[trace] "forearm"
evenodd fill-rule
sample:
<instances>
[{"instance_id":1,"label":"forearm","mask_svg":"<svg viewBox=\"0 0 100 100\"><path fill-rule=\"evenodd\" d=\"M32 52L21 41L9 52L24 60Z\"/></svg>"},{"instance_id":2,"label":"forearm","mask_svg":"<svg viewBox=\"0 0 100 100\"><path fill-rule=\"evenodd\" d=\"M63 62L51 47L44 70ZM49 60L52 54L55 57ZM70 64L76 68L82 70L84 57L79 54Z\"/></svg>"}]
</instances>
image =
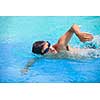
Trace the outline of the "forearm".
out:
<instances>
[{"instance_id":1,"label":"forearm","mask_svg":"<svg viewBox=\"0 0 100 100\"><path fill-rule=\"evenodd\" d=\"M31 67L34 62L35 64L35 59L32 59L28 61L28 62L22 70L21 68L21 73L26 74L24 73L28 72L29 68Z\"/></svg>"},{"instance_id":2,"label":"forearm","mask_svg":"<svg viewBox=\"0 0 100 100\"><path fill-rule=\"evenodd\" d=\"M80 40L82 42L91 41L93 38L94 37L90 34L85 32L81 32L79 26L75 24L72 26L72 29L76 35Z\"/></svg>"}]
</instances>

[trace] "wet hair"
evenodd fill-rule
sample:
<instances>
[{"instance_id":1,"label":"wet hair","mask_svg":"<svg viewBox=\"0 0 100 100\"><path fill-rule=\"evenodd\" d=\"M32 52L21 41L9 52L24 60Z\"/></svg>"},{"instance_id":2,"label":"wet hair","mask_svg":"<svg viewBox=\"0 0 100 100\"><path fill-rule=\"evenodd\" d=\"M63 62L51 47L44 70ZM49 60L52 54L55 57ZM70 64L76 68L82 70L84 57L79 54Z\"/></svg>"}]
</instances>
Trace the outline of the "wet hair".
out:
<instances>
[{"instance_id":1,"label":"wet hair","mask_svg":"<svg viewBox=\"0 0 100 100\"><path fill-rule=\"evenodd\" d=\"M34 53L43 55L42 51L45 41L36 41L34 44L33 42L32 51Z\"/></svg>"}]
</instances>

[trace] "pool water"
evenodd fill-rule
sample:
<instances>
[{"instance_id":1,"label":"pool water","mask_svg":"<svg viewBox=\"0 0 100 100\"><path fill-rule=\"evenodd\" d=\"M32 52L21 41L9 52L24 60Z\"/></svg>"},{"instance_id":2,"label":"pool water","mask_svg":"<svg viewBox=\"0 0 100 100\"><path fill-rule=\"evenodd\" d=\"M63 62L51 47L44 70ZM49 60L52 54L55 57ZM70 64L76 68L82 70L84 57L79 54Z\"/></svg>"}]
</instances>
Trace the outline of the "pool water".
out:
<instances>
[{"instance_id":1,"label":"pool water","mask_svg":"<svg viewBox=\"0 0 100 100\"><path fill-rule=\"evenodd\" d=\"M99 37L100 35L100 17L98 16L57 16L33 16L35 17L30 16L24 17L26 16L15 17L17 16L5 16L1 16L0 19L0 82L3 83L71 83L99 83L100 81L100 57L97 57L89 59L61 59L50 59L42 57L39 59L33 64L32 64L27 73L23 74L21 71L27 64L30 60L35 58L37 55L32 54L31 50L32 44L34 41L41 40L47 40L51 42L51 44L55 43L61 35L63 35L70 27L73 23L80 25L82 31L90 32L91 33L95 36ZM80 47L82 47L84 44L80 42L78 38L74 35L70 42L71 46ZM100 43L99 40L98 38L97 42Z\"/></svg>"}]
</instances>

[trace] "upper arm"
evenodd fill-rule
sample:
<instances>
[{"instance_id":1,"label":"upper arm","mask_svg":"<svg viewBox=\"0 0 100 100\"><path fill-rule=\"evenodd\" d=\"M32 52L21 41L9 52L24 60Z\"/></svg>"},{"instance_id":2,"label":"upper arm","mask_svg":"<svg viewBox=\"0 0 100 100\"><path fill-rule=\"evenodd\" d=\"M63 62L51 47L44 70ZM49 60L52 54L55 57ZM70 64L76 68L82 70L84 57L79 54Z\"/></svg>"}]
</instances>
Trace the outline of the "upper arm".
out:
<instances>
[{"instance_id":1,"label":"upper arm","mask_svg":"<svg viewBox=\"0 0 100 100\"><path fill-rule=\"evenodd\" d=\"M57 43L60 45L65 45L66 43L66 36L64 35L59 38Z\"/></svg>"},{"instance_id":2,"label":"upper arm","mask_svg":"<svg viewBox=\"0 0 100 100\"><path fill-rule=\"evenodd\" d=\"M63 46L67 45L71 38L73 34L73 33L72 29L69 29L64 35L60 37L57 43L57 44L61 45L65 45Z\"/></svg>"}]
</instances>

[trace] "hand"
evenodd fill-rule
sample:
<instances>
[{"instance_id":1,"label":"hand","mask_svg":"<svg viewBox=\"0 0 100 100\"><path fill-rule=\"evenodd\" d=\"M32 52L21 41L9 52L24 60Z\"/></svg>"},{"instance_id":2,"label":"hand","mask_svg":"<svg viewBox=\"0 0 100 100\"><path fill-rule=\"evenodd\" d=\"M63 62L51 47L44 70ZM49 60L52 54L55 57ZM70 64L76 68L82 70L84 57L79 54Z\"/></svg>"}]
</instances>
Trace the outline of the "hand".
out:
<instances>
[{"instance_id":1,"label":"hand","mask_svg":"<svg viewBox=\"0 0 100 100\"><path fill-rule=\"evenodd\" d=\"M78 36L81 42L91 41L93 38L94 37L90 34L85 32L81 32L76 36Z\"/></svg>"},{"instance_id":2,"label":"hand","mask_svg":"<svg viewBox=\"0 0 100 100\"><path fill-rule=\"evenodd\" d=\"M26 74L28 72L28 68L23 68L21 71L22 74Z\"/></svg>"}]
</instances>

